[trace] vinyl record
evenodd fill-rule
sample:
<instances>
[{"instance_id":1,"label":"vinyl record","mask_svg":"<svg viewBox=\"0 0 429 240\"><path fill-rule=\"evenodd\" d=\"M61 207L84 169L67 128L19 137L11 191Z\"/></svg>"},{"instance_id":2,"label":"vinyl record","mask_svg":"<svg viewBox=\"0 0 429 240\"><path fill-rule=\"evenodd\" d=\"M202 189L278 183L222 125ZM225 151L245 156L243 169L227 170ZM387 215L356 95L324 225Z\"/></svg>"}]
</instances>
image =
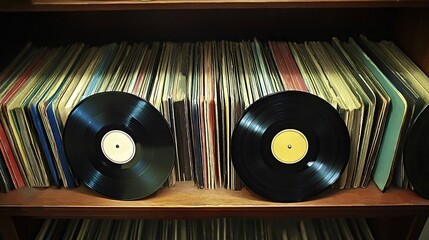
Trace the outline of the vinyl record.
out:
<instances>
[{"instance_id":1,"label":"vinyl record","mask_svg":"<svg viewBox=\"0 0 429 240\"><path fill-rule=\"evenodd\" d=\"M175 149L169 126L161 114L149 103L131 94L120 92L106 92L89 96L78 104L69 115L64 130L64 145L69 163L76 177L90 188L103 195L115 199L127 200L143 198L150 195L160 188L171 173L175 157Z\"/></svg>"},{"instance_id":2,"label":"vinyl record","mask_svg":"<svg viewBox=\"0 0 429 240\"><path fill-rule=\"evenodd\" d=\"M309 93L294 91L287 91L274 94L261 98L248 107L237 124L233 133L232 144L232 160L237 173L248 188L257 194L269 200L281 202L290 202L301 201L316 195L335 183L340 176L348 161L350 149L350 141L348 131L343 120L332 106L322 99Z\"/></svg>"},{"instance_id":3,"label":"vinyl record","mask_svg":"<svg viewBox=\"0 0 429 240\"><path fill-rule=\"evenodd\" d=\"M429 198L429 160L428 162L429 154L429 106L426 106L420 113L412 125L406 138L405 143L404 150L404 154L403 158L405 170L408 178L415 191L420 195L426 198Z\"/></svg>"}]
</instances>

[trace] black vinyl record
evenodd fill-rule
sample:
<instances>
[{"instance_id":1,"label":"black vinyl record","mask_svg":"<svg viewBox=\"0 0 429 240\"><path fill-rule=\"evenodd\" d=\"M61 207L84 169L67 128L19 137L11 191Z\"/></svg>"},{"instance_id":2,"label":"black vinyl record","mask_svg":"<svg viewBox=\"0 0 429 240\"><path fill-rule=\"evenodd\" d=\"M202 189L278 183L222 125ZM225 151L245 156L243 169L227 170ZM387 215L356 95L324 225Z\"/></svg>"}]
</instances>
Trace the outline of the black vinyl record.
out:
<instances>
[{"instance_id":1,"label":"black vinyl record","mask_svg":"<svg viewBox=\"0 0 429 240\"><path fill-rule=\"evenodd\" d=\"M426 106L419 114L414 122L411 127L409 131L405 141L403 161L406 173L409 180L415 191L420 195L426 198L429 198L429 126L429 106Z\"/></svg>"},{"instance_id":2,"label":"black vinyl record","mask_svg":"<svg viewBox=\"0 0 429 240\"><path fill-rule=\"evenodd\" d=\"M350 138L344 122L336 110L328 103L322 99L309 93L294 91L287 91L269 95L258 100L248 107L234 129L232 140L232 160L237 173L248 188L257 194L269 200L281 202L294 202L303 200L316 195L335 183L340 176L348 161L350 149Z\"/></svg>"},{"instance_id":3,"label":"black vinyl record","mask_svg":"<svg viewBox=\"0 0 429 240\"><path fill-rule=\"evenodd\" d=\"M134 95L121 92L105 92L89 96L78 104L72 111L67 120L64 131L64 145L69 163L76 177L90 188L103 195L114 199L129 200L143 198L152 194L162 186L172 171L175 157L175 148L170 128L160 112L149 103Z\"/></svg>"}]
</instances>

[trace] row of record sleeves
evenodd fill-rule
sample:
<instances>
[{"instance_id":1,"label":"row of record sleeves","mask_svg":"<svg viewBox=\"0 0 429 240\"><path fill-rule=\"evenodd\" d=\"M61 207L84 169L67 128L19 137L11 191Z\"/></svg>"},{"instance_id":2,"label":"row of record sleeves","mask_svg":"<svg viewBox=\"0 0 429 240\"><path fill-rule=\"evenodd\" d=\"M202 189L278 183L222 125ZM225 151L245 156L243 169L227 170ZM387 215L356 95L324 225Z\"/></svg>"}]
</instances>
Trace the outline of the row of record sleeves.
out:
<instances>
[{"instance_id":1,"label":"row of record sleeves","mask_svg":"<svg viewBox=\"0 0 429 240\"><path fill-rule=\"evenodd\" d=\"M361 218L350 218L302 219L275 220L257 219L234 219L222 218L220 219L211 219L177 220L173 219L159 220L135 219L48 219L44 221L35 239L151 239L190 239L262 239L351 239L362 239L369 240L374 238L365 219Z\"/></svg>"},{"instance_id":2,"label":"row of record sleeves","mask_svg":"<svg viewBox=\"0 0 429 240\"><path fill-rule=\"evenodd\" d=\"M429 100L429 78L391 41L373 42L361 36L344 40L333 38L331 42L310 41L301 43L280 41L263 42L256 40L236 42L231 41L130 43L125 42L100 45L88 45L81 43L55 47L41 47L28 44L0 74L0 140L1 144L0 169L1 176L0 187L2 192L26 186L37 187L62 186L72 188L79 185L68 165L62 141L62 132L68 115L80 101L95 93L109 91L121 91L131 93L148 101L161 112L171 127L176 149L176 163L166 185L173 186L176 181L194 181L198 188L216 188L239 189L243 186L232 165L230 147L233 130L243 111L259 98L277 92L292 90L308 92L317 95L332 105L344 120L350 134L351 148L348 164L336 186L340 189L366 187L372 179L382 191L393 182L399 187L406 188L410 187L403 163L403 147L407 132L413 121Z\"/></svg>"}]
</instances>

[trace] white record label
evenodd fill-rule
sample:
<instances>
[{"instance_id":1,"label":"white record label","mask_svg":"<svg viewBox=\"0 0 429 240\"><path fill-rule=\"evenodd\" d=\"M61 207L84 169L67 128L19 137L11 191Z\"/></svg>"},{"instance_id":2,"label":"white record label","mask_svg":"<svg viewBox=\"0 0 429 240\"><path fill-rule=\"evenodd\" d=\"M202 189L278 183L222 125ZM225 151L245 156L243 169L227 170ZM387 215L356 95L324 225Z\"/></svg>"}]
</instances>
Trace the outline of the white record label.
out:
<instances>
[{"instance_id":1,"label":"white record label","mask_svg":"<svg viewBox=\"0 0 429 240\"><path fill-rule=\"evenodd\" d=\"M134 157L135 153L135 143L131 137L125 132L120 130L112 130L105 134L102 139L101 144L101 148L103 153L108 159L114 163L119 164L124 164L130 161Z\"/></svg>"}]
</instances>

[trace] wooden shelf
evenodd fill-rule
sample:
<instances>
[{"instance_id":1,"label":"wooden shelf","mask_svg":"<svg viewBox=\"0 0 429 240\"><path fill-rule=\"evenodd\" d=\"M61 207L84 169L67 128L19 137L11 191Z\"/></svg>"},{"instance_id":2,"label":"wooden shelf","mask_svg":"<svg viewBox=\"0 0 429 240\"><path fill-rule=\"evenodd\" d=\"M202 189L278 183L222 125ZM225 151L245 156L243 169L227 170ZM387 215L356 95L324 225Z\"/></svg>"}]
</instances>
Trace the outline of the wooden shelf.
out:
<instances>
[{"instance_id":1,"label":"wooden shelf","mask_svg":"<svg viewBox=\"0 0 429 240\"><path fill-rule=\"evenodd\" d=\"M338 190L332 190L312 200L294 203L276 203L265 200L247 190L233 191L223 189L209 190L198 189L190 182L179 182L175 187L163 189L146 199L133 201L123 201L108 199L85 187L72 190L68 189L33 189L27 188L16 190L0 196L0 215L15 216L60 217L60 218L79 217L146 218L185 218L244 217L272 218L283 217L345 217L356 216L369 217L392 216L429 215L429 201L420 197L413 191L392 188L383 194L373 183L366 189Z\"/></svg>"},{"instance_id":2,"label":"wooden shelf","mask_svg":"<svg viewBox=\"0 0 429 240\"><path fill-rule=\"evenodd\" d=\"M229 9L240 8L240 9L247 8L358 8L385 7L429 7L429 1L423 0L231 0L139 0L85 0L67 0L63 1L59 0L28 0L12 1L10 0L0 3L0 11L74 11L97 10L133 10L156 9L214 9L225 8Z\"/></svg>"}]
</instances>

